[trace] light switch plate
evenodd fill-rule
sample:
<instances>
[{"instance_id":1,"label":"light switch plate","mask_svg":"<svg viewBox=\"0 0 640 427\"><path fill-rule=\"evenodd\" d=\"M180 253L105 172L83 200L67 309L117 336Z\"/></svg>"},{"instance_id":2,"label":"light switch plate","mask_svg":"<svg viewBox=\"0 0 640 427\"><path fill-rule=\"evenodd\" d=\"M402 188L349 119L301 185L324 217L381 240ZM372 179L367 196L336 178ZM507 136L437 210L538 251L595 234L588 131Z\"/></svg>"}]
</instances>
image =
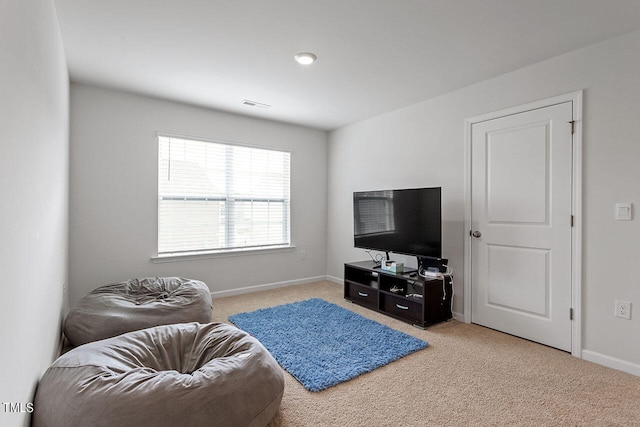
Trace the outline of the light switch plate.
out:
<instances>
[{"instance_id":1,"label":"light switch plate","mask_svg":"<svg viewBox=\"0 0 640 427\"><path fill-rule=\"evenodd\" d=\"M628 221L632 219L632 203L630 202L615 203L615 219L619 221Z\"/></svg>"}]
</instances>

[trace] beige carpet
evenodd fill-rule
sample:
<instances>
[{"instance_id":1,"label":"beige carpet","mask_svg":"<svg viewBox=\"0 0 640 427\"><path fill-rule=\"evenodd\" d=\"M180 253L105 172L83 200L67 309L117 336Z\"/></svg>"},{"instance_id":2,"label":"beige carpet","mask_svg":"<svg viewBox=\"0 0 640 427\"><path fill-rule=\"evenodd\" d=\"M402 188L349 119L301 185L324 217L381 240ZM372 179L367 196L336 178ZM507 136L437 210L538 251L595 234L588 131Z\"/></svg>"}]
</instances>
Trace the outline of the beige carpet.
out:
<instances>
[{"instance_id":1,"label":"beige carpet","mask_svg":"<svg viewBox=\"0 0 640 427\"><path fill-rule=\"evenodd\" d=\"M307 391L285 370L285 392L280 410L269 426L476 426L509 425L551 426L640 426L640 378L578 359L567 353L478 326L453 320L433 326L424 331L343 300L342 287L328 281L218 299L214 299L214 321L228 322L228 315L315 297L322 298L389 326L429 342L429 347L355 379L316 393Z\"/></svg>"}]
</instances>

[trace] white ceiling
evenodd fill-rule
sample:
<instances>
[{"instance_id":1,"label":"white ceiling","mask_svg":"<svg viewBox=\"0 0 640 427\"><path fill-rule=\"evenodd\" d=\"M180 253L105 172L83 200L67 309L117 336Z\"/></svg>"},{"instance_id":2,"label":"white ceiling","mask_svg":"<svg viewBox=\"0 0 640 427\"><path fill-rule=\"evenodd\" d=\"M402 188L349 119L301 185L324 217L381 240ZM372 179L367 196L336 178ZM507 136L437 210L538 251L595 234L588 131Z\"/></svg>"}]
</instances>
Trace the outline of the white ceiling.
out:
<instances>
[{"instance_id":1,"label":"white ceiling","mask_svg":"<svg viewBox=\"0 0 640 427\"><path fill-rule=\"evenodd\" d=\"M399 108L640 28L640 0L100 0L54 0L57 7L62 35L72 81L98 85L196 105L330 130ZM319 57L315 65L304 67L294 62L293 55L302 51L311 51ZM268 109L243 106L244 98L273 106Z\"/></svg>"}]
</instances>

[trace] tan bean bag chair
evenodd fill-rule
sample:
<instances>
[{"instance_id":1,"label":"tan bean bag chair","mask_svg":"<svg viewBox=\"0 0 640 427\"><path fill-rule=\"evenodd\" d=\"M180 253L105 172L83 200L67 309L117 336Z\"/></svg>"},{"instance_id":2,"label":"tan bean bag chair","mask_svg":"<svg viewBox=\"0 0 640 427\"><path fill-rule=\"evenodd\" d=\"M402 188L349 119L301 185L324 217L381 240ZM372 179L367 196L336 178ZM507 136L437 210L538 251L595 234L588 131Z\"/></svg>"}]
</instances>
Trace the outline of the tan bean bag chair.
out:
<instances>
[{"instance_id":1,"label":"tan bean bag chair","mask_svg":"<svg viewBox=\"0 0 640 427\"><path fill-rule=\"evenodd\" d=\"M255 338L231 325L219 323L202 324L189 323L162 326L131 332L112 338L94 342L75 348L58 358L45 373L37 388L32 417L33 427L103 426L107 427L246 426L266 426L279 409L284 390L284 380L281 368L266 349Z\"/></svg>"},{"instance_id":2,"label":"tan bean bag chair","mask_svg":"<svg viewBox=\"0 0 640 427\"><path fill-rule=\"evenodd\" d=\"M125 281L100 287L81 298L77 305L67 316L64 323L64 333L70 343L75 346L119 335L128 332L161 325L192 322L210 323L212 315L212 303L210 289L202 281L175 277L151 277Z\"/></svg>"}]
</instances>

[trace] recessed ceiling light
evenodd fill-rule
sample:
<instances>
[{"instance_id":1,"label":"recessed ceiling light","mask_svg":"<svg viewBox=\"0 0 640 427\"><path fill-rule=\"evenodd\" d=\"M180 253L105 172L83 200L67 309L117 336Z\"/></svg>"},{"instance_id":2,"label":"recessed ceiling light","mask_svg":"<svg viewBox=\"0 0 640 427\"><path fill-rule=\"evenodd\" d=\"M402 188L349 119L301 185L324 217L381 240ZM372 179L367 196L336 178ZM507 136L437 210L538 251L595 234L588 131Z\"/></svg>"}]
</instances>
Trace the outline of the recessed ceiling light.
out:
<instances>
[{"instance_id":1,"label":"recessed ceiling light","mask_svg":"<svg viewBox=\"0 0 640 427\"><path fill-rule=\"evenodd\" d=\"M316 61L317 58L315 54L308 52L302 52L295 55L294 58L299 64L304 65L309 65Z\"/></svg>"}]
</instances>

